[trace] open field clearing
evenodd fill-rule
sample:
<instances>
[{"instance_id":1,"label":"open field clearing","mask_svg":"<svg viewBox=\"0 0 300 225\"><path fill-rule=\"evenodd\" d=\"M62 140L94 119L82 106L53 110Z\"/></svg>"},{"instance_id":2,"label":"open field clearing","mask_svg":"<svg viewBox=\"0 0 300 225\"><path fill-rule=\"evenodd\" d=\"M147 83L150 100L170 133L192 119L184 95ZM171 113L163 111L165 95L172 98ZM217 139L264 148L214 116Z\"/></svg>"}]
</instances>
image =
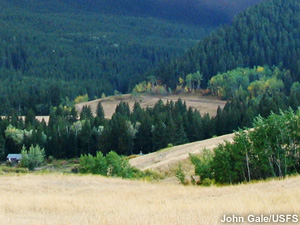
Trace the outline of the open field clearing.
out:
<instances>
[{"instance_id":1,"label":"open field clearing","mask_svg":"<svg viewBox=\"0 0 300 225\"><path fill-rule=\"evenodd\" d=\"M10 175L0 177L0 218L1 224L17 225L30 224L38 225L57 224L110 224L114 225L131 224L153 224L157 225L176 224L198 224L208 225L219 224L223 214L232 214L245 216L253 214L299 213L300 191L300 176L278 181L271 181L244 185L221 187L205 187L185 186L170 184L154 184L146 182L116 179L97 176L53 175L31 175L14 176Z\"/></svg>"},{"instance_id":2,"label":"open field clearing","mask_svg":"<svg viewBox=\"0 0 300 225\"><path fill-rule=\"evenodd\" d=\"M202 115L208 112L211 116L215 116L216 112L219 105L222 109L227 102L219 100L214 97L207 96L193 95L190 94L186 95L170 95L166 96L148 95L142 95L138 97L135 97L130 94L125 94L127 95L114 96L103 98L88 102L80 103L76 105L76 109L80 112L83 106L86 105L91 107L93 113L97 112L96 111L97 103L101 102L104 109L106 119L107 118L111 118L114 112L116 107L121 101L128 102L131 109L132 109L135 102L139 102L142 108L153 107L160 98L165 104L169 100L177 101L180 98L187 103L187 107L191 107L198 110Z\"/></svg>"},{"instance_id":3,"label":"open field clearing","mask_svg":"<svg viewBox=\"0 0 300 225\"><path fill-rule=\"evenodd\" d=\"M191 107L198 110L202 115L208 112L211 116L215 116L218 106L222 108L225 106L226 102L218 99L214 97L210 96L190 95L191 94L185 95L170 95L166 96L148 95L144 95L137 97L135 97L130 94L124 94L126 95L115 96L111 96L91 101L77 104L75 106L78 112L81 112L83 106L86 105L91 107L93 113L96 114L96 108L98 103L101 102L105 113L105 118L110 119L114 113L117 105L122 101L127 102L132 110L135 102L139 102L142 108L153 107L160 98L165 104L169 100L177 101L180 98L186 102L187 107ZM36 116L36 119L40 122L45 121L47 125L49 121L49 116ZM23 121L25 121L25 116L22 116ZM7 117L1 116L2 119Z\"/></svg>"}]
</instances>

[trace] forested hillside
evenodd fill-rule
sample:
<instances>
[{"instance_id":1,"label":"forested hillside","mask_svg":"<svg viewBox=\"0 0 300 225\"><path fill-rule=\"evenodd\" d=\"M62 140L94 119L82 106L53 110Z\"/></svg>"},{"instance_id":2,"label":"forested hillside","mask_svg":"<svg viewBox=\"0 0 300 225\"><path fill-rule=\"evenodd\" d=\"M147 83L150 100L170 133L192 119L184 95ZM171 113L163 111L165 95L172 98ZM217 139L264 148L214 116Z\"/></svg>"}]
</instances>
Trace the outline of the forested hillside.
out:
<instances>
[{"instance_id":1,"label":"forested hillside","mask_svg":"<svg viewBox=\"0 0 300 225\"><path fill-rule=\"evenodd\" d=\"M127 92L130 88L139 78L138 74L142 73L164 60L168 60L171 56L177 56L208 32L211 28L196 28L167 22L153 18L146 19L142 18L89 13L72 9L68 9L56 12L51 8L46 7L43 11L29 7L40 2L35 0L31 5L26 3L27 7L16 7L11 3L1 1L0 32L1 37L0 48L1 59L0 63L1 85L0 91L1 115L6 114L12 108L22 112L32 107L34 111L40 114L48 114L50 106L57 106L67 95L71 100L80 94L87 94L92 98L96 96L100 97L102 93L113 94L114 90L121 92Z\"/></svg>"},{"instance_id":2,"label":"forested hillside","mask_svg":"<svg viewBox=\"0 0 300 225\"><path fill-rule=\"evenodd\" d=\"M113 94L115 90L124 93L131 91L135 84L146 78L146 71L157 66L163 61L168 61L182 54L218 25L222 23L229 23L234 13L250 4L255 4L258 0L248 2L244 1L233 10L227 5L220 14L220 8L200 1L199 5L195 5L196 0L183 3L179 1L154 1L141 1L135 0L119 1L95 0L91 1L75 0L48 0L15 0L11 1L3 0L0 5L0 115L8 114L12 108L22 114L32 108L36 114L48 114L51 106L57 106L68 98L72 100L78 95L87 94L91 98L99 97L103 94Z\"/></svg>"},{"instance_id":3,"label":"forested hillside","mask_svg":"<svg viewBox=\"0 0 300 225\"><path fill-rule=\"evenodd\" d=\"M50 12L63 12L72 10L89 13L102 13L114 15L132 16L139 17L148 17L159 18L170 21L175 21L192 24L205 25L219 25L223 23L230 23L233 17L239 12L254 4L266 0L233 0L229 1L225 0L215 0L211 1L203 0L153 0L86 0L64 0L60 1L56 0L26 0L12 0L11 2L18 7L45 13Z\"/></svg>"},{"instance_id":4,"label":"forested hillside","mask_svg":"<svg viewBox=\"0 0 300 225\"><path fill-rule=\"evenodd\" d=\"M220 72L224 72L239 67L248 67L268 65L281 65L285 68L290 70L293 81L299 81L300 65L300 4L300 0L271 0L251 7L235 18L232 26L224 26L206 38L185 54L184 56L162 66L160 68L149 73L155 75L162 80L162 82L173 88L178 84L179 77L185 79L186 75L193 72L200 71L203 75L202 87L206 87L207 83L211 77Z\"/></svg>"}]
</instances>

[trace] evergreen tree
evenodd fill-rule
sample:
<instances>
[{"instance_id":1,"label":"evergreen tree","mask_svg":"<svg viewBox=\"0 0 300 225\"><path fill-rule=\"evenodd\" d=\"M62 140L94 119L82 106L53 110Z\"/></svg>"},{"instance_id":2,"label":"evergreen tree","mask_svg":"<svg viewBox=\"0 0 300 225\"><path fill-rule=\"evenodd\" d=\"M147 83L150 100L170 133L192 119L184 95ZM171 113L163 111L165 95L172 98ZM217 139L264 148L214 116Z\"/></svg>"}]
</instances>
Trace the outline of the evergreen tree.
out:
<instances>
[{"instance_id":1,"label":"evergreen tree","mask_svg":"<svg viewBox=\"0 0 300 225\"><path fill-rule=\"evenodd\" d=\"M106 123L104 112L103 106L102 105L100 101L97 105L96 113L95 122L94 120L94 125L95 127L104 126Z\"/></svg>"},{"instance_id":2,"label":"evergreen tree","mask_svg":"<svg viewBox=\"0 0 300 225\"><path fill-rule=\"evenodd\" d=\"M159 119L154 126L153 133L153 147L155 151L163 148L167 147L168 141L167 143L166 134L167 136L166 129L167 129L165 124L163 123L161 119Z\"/></svg>"},{"instance_id":3,"label":"evergreen tree","mask_svg":"<svg viewBox=\"0 0 300 225\"><path fill-rule=\"evenodd\" d=\"M104 119L105 117L104 110L101 102L100 101L97 105L96 114L97 117L101 119Z\"/></svg>"},{"instance_id":4,"label":"evergreen tree","mask_svg":"<svg viewBox=\"0 0 300 225\"><path fill-rule=\"evenodd\" d=\"M119 106L118 104L115 111L115 113L116 113L121 115L127 118L129 118L130 114L130 109L128 103L124 102L120 102Z\"/></svg>"},{"instance_id":5,"label":"evergreen tree","mask_svg":"<svg viewBox=\"0 0 300 225\"><path fill-rule=\"evenodd\" d=\"M141 122L143 117L143 111L139 103L137 102L135 102L133 108L133 110L130 117L132 122L134 123L139 122Z\"/></svg>"},{"instance_id":6,"label":"evergreen tree","mask_svg":"<svg viewBox=\"0 0 300 225\"><path fill-rule=\"evenodd\" d=\"M168 144L173 144L175 141L176 126L171 116L167 116L166 123L166 140Z\"/></svg>"},{"instance_id":7,"label":"evergreen tree","mask_svg":"<svg viewBox=\"0 0 300 225\"><path fill-rule=\"evenodd\" d=\"M91 107L89 106L83 106L83 107L80 114L80 120L91 120L93 117L92 110L91 112Z\"/></svg>"},{"instance_id":8,"label":"evergreen tree","mask_svg":"<svg viewBox=\"0 0 300 225\"><path fill-rule=\"evenodd\" d=\"M91 150L92 140L91 138L92 134L92 130L89 121L84 121L83 124L82 129L78 136L78 148L80 149L80 153L83 154L91 154Z\"/></svg>"},{"instance_id":9,"label":"evergreen tree","mask_svg":"<svg viewBox=\"0 0 300 225\"><path fill-rule=\"evenodd\" d=\"M136 134L135 141L135 153L143 152L144 153L149 153L153 151L153 144L152 140L153 136L152 129L152 122L150 117L147 113L142 119L141 123Z\"/></svg>"},{"instance_id":10,"label":"evergreen tree","mask_svg":"<svg viewBox=\"0 0 300 225\"><path fill-rule=\"evenodd\" d=\"M187 136L184 129L182 117L179 115L177 115L174 119L175 127L174 142L172 142L176 145L178 145L186 143L188 141Z\"/></svg>"},{"instance_id":11,"label":"evergreen tree","mask_svg":"<svg viewBox=\"0 0 300 225\"><path fill-rule=\"evenodd\" d=\"M5 153L6 155L5 148L5 140L1 134L0 136L0 160L4 160L6 157L6 156Z\"/></svg>"},{"instance_id":12,"label":"evergreen tree","mask_svg":"<svg viewBox=\"0 0 300 225\"><path fill-rule=\"evenodd\" d=\"M115 113L112 118L109 122L107 127L104 130L101 136L100 149L103 149L104 152L107 153L112 150L116 151L118 154L127 155L131 154L132 153L133 145L133 141L130 133L129 130L128 124L125 116L120 114L121 113Z\"/></svg>"}]
</instances>

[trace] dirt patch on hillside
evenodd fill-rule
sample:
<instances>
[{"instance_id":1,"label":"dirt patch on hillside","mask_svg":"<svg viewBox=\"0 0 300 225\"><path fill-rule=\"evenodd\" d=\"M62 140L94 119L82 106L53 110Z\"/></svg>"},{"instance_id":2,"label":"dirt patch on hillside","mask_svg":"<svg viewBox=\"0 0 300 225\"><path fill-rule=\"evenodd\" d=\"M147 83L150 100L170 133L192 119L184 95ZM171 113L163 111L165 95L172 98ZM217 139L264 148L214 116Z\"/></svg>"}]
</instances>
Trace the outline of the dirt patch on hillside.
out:
<instances>
[{"instance_id":1,"label":"dirt patch on hillside","mask_svg":"<svg viewBox=\"0 0 300 225\"><path fill-rule=\"evenodd\" d=\"M225 106L226 102L210 96L192 95L179 95L157 96L145 95L137 97L133 96L130 94L125 94L127 95L113 96L99 99L83 103L76 104L76 109L80 112L84 105L90 106L94 115L96 112L97 103L101 102L105 113L105 117L109 119L115 111L117 105L122 101L127 102L132 110L134 102L139 102L142 108L153 107L160 98L164 103L171 100L176 101L180 98L186 102L187 107L191 107L198 110L202 115L208 113L212 116L214 116L219 105L222 109Z\"/></svg>"}]
</instances>

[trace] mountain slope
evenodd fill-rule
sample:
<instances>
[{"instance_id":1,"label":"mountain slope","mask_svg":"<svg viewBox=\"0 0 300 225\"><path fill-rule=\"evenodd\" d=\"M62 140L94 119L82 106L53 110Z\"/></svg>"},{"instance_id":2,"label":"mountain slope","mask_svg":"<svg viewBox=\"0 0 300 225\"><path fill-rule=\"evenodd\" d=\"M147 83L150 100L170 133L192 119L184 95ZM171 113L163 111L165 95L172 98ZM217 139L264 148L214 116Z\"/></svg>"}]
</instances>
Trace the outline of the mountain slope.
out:
<instances>
[{"instance_id":1,"label":"mountain slope","mask_svg":"<svg viewBox=\"0 0 300 225\"><path fill-rule=\"evenodd\" d=\"M232 26L224 26L206 38L185 54L184 56L164 65L160 68L149 73L157 76L166 84L170 87L174 88L178 82L179 77L185 78L187 74L199 70L204 76L203 87L205 87L208 80L219 72L224 72L239 67L252 67L256 65L263 65L267 64L271 66L280 64L291 71L294 80L299 80L300 66L299 68L300 52L300 0L271 0L252 7L248 9L235 18Z\"/></svg>"},{"instance_id":2,"label":"mountain slope","mask_svg":"<svg viewBox=\"0 0 300 225\"><path fill-rule=\"evenodd\" d=\"M48 114L48 109L50 105L57 106L67 95L71 100L80 94L87 94L93 99L95 95L100 97L102 93L111 94L116 90L123 92L129 91L137 81L145 78L138 75L158 64L162 61L181 54L198 40L210 31L210 27L201 28L190 25L178 24L154 18L143 18L128 16L109 15L100 13L88 13L83 10L70 9L62 12L54 10L43 4L42 8L46 7L46 12L34 8L44 1L36 1L32 2L33 7L28 3L23 6L20 1L19 6L5 2L0 2L0 77L1 81L0 94L1 115L8 113L11 108L22 111L32 107L37 114Z\"/></svg>"},{"instance_id":3,"label":"mountain slope","mask_svg":"<svg viewBox=\"0 0 300 225\"><path fill-rule=\"evenodd\" d=\"M212 4L207 1L187 0L189 1L119 0L61 0L2 0L0 6L0 115L8 114L12 108L22 114L30 108L39 114L48 114L50 106L56 106L68 98L73 99L80 94L88 94L92 99L103 94L113 94L115 90L123 93L130 92L136 83L146 79L145 71L157 67L162 61L168 61L182 54L205 36L220 23L228 23L236 12L260 0L241 1L233 11L231 5L222 0L219 4Z\"/></svg>"},{"instance_id":4,"label":"mountain slope","mask_svg":"<svg viewBox=\"0 0 300 225\"><path fill-rule=\"evenodd\" d=\"M88 13L102 13L114 15L160 18L162 19L172 21L177 21L185 23L203 25L218 25L224 23L230 23L234 15L252 5L265 0L233 0L229 1L225 0L216 0L212 1L202 0L64 0L60 1L56 0L41 0L37 1L33 0L12 0L11 2L18 7L46 13L50 11L52 12L77 11L84 11Z\"/></svg>"}]
</instances>

